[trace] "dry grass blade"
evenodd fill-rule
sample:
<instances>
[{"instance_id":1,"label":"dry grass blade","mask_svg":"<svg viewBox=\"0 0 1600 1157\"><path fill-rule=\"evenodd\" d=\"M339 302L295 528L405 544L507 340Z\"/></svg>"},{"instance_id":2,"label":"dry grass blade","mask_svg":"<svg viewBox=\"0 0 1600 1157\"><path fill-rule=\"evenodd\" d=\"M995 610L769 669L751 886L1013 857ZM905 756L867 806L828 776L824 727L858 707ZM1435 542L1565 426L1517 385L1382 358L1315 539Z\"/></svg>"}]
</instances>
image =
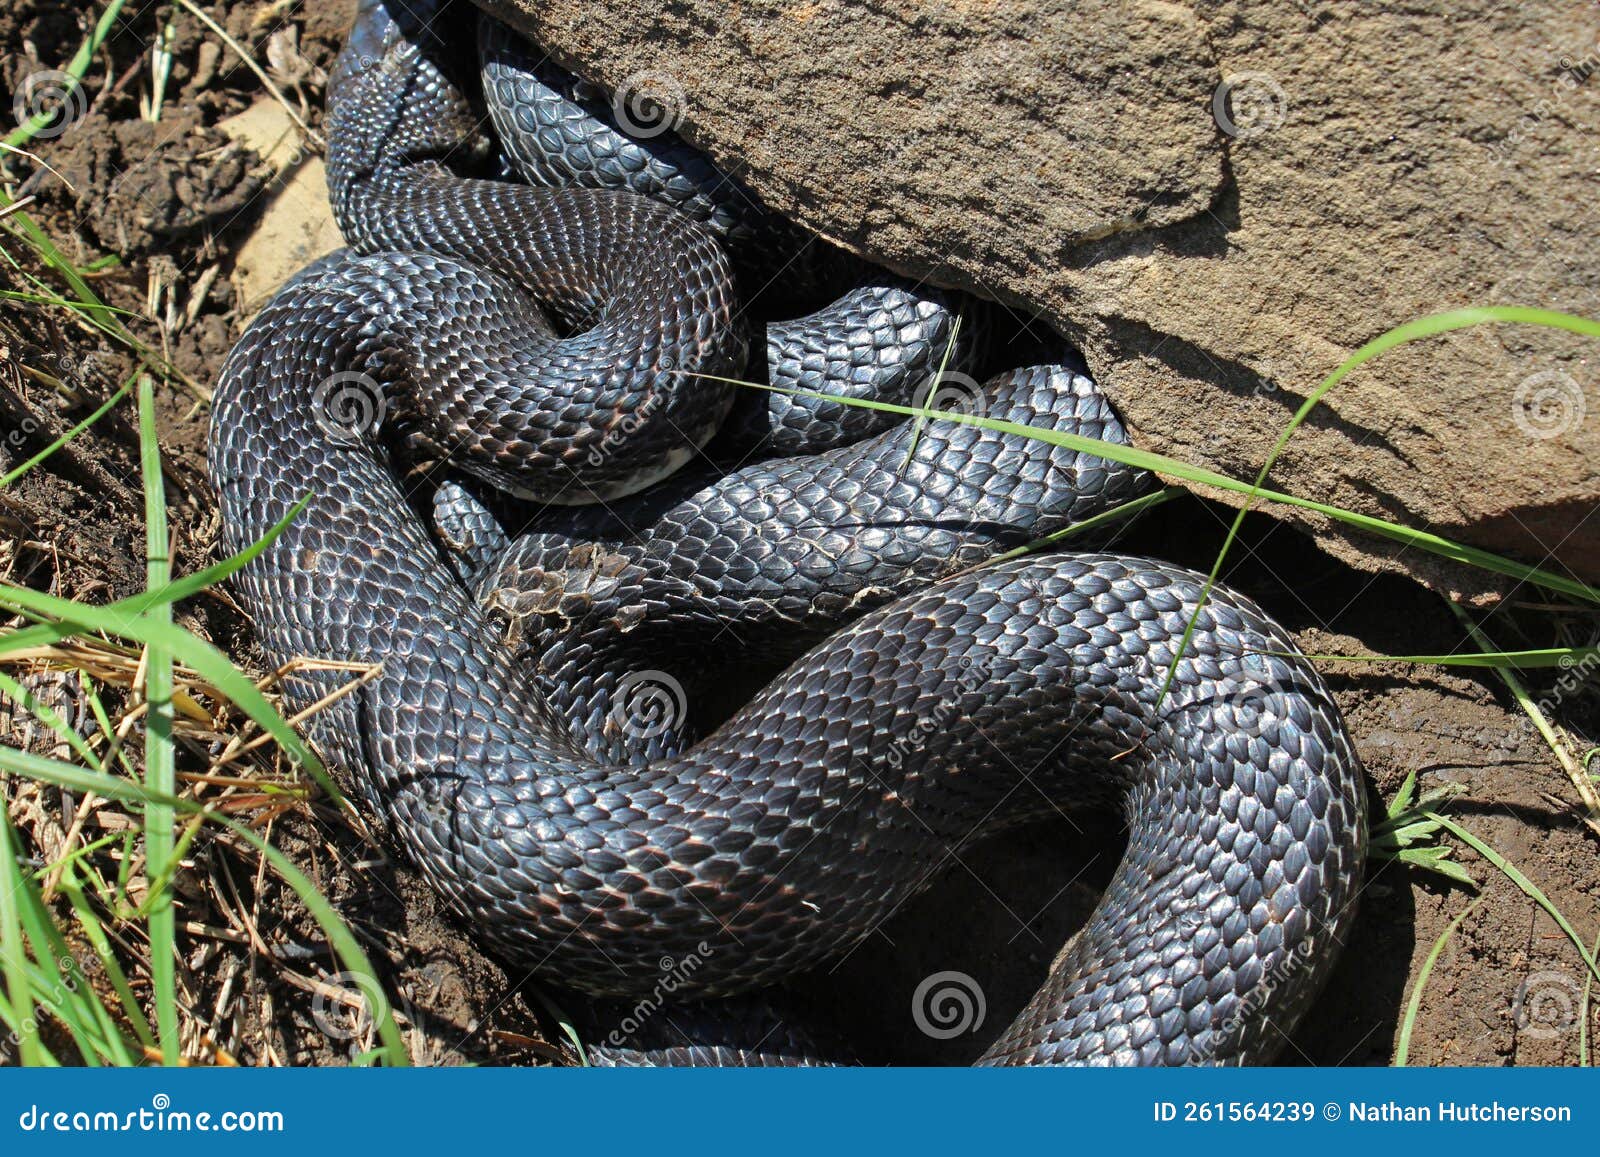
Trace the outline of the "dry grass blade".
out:
<instances>
[{"instance_id":1,"label":"dry grass blade","mask_svg":"<svg viewBox=\"0 0 1600 1157\"><path fill-rule=\"evenodd\" d=\"M203 24L240 58L242 63L253 72L266 90L284 109L298 129L319 148L324 148L326 143L323 137L308 125L285 95L255 59L252 53L235 39L216 21L190 0L176 0L177 3Z\"/></svg>"},{"instance_id":2,"label":"dry grass blade","mask_svg":"<svg viewBox=\"0 0 1600 1157\"><path fill-rule=\"evenodd\" d=\"M306 661L297 665L302 669L309 667L346 669L350 666L364 667L358 677L328 693L309 706L288 718L289 725L297 729L330 706L370 683L382 673L382 664L367 665L321 664ZM211 764L213 772L231 763L240 756L259 749L271 741L274 737L263 732L248 740L242 740L241 735L236 734L225 751Z\"/></svg>"},{"instance_id":3,"label":"dry grass blade","mask_svg":"<svg viewBox=\"0 0 1600 1157\"><path fill-rule=\"evenodd\" d=\"M1496 672L1538 731L1567 775L1587 811L1581 818L1595 834L1600 835L1600 797L1594 784L1521 682L1510 669L1496 668ZM1486 653L1494 650L1493 643L1460 607L1453 602L1448 605L1465 627L1473 641Z\"/></svg>"}]
</instances>

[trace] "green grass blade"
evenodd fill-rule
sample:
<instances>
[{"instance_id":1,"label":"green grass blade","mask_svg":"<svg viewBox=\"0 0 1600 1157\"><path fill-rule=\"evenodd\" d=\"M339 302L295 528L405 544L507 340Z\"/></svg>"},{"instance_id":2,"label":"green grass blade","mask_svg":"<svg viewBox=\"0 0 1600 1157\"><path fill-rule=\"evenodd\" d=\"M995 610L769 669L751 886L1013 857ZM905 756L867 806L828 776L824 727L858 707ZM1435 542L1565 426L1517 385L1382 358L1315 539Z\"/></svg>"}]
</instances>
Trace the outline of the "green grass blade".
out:
<instances>
[{"instance_id":1,"label":"green grass blade","mask_svg":"<svg viewBox=\"0 0 1600 1157\"><path fill-rule=\"evenodd\" d=\"M325 934L330 947L347 970L375 979L378 974L354 935L314 884L281 852L251 828L227 816L180 797L157 798L146 786L63 762L0 747L0 771L6 771L80 792L93 792L101 797L141 805L158 801L184 813L203 815L208 822L219 824L257 850L304 903ZM410 1061L389 1001L375 1011L385 1062L391 1065L406 1065ZM4 902L0 899L0 930L4 929Z\"/></svg>"},{"instance_id":2,"label":"green grass blade","mask_svg":"<svg viewBox=\"0 0 1600 1157\"><path fill-rule=\"evenodd\" d=\"M1585 336L1600 337L1600 322L1552 311L1518 307L1489 307L1451 311L1433 315L1395 327L1362 346L1313 389L1282 432L1262 466L1250 490L1231 523L1185 631L1177 647L1161 691L1163 699L1178 671L1179 661L1186 652L1201 615L1254 501L1263 495L1266 478L1298 428L1328 393L1357 367L1407 343L1490 322L1520 323L1562 329Z\"/></svg>"},{"instance_id":3,"label":"green grass blade","mask_svg":"<svg viewBox=\"0 0 1600 1157\"><path fill-rule=\"evenodd\" d=\"M4 489L77 437L85 430L97 422L127 395L131 386L131 381L120 388L87 417L78 423L32 457L0 476L0 489Z\"/></svg>"},{"instance_id":4,"label":"green grass blade","mask_svg":"<svg viewBox=\"0 0 1600 1157\"><path fill-rule=\"evenodd\" d=\"M0 656L33 648L48 646L83 633L83 628L69 624L44 622L0 634ZM0 583L0 598L5 593L6 587Z\"/></svg>"},{"instance_id":5,"label":"green grass blade","mask_svg":"<svg viewBox=\"0 0 1600 1157\"><path fill-rule=\"evenodd\" d=\"M34 1001L19 907L18 897L27 886L18 858L18 849L8 807L0 806L0 956L3 956L7 1001L18 1031L34 1017ZM51 1062L36 1034L19 1032L18 1046L22 1065L35 1066ZM0 757L7 753L0 747Z\"/></svg>"},{"instance_id":6,"label":"green grass blade","mask_svg":"<svg viewBox=\"0 0 1600 1157\"><path fill-rule=\"evenodd\" d=\"M586 1048L574 1023L558 1002L541 988L535 985L529 988L533 995L556 1023L560 1031L572 1045L578 1057L580 1067L592 1067Z\"/></svg>"},{"instance_id":7,"label":"green grass blade","mask_svg":"<svg viewBox=\"0 0 1600 1157\"><path fill-rule=\"evenodd\" d=\"M0 301L14 301L37 305L62 308L78 312L92 308L103 308L111 313L129 317L139 317L144 316L134 311L109 305L96 301L66 298L54 294L42 293L32 293L10 290L0 290Z\"/></svg>"},{"instance_id":8,"label":"green grass blade","mask_svg":"<svg viewBox=\"0 0 1600 1157\"><path fill-rule=\"evenodd\" d=\"M100 17L90 34L63 70L79 86L96 53L114 28L116 20L126 0L112 0ZM10 133L1 143L12 148L20 148L51 123L49 116L35 114Z\"/></svg>"},{"instance_id":9,"label":"green grass blade","mask_svg":"<svg viewBox=\"0 0 1600 1157\"><path fill-rule=\"evenodd\" d=\"M57 620L44 634L69 635L98 632L138 644L162 646L269 732L284 750L310 773L336 803L343 804L343 797L321 763L254 684L216 647L170 623L161 622L142 614L129 616L113 610L117 604L102 608L90 607L25 588L0 585L0 606Z\"/></svg>"},{"instance_id":10,"label":"green grass blade","mask_svg":"<svg viewBox=\"0 0 1600 1157\"><path fill-rule=\"evenodd\" d=\"M936 373L929 381L926 393L913 421L911 435L906 453L898 472L901 476L914 460L927 418L933 411L931 405L938 393L938 387L943 379L957 342L963 318L958 313L954 321Z\"/></svg>"},{"instance_id":11,"label":"green grass blade","mask_svg":"<svg viewBox=\"0 0 1600 1157\"><path fill-rule=\"evenodd\" d=\"M1397 662L1410 664L1494 669L1504 671L1558 667L1565 669L1577 663L1600 654L1600 646L1577 647L1474 653L1383 655L1312 654L1305 656L1319 662ZM1282 652L1265 652L1274 655L1286 655Z\"/></svg>"},{"instance_id":12,"label":"green grass blade","mask_svg":"<svg viewBox=\"0 0 1600 1157\"><path fill-rule=\"evenodd\" d=\"M67 284L80 303L73 309L87 322L160 367L162 374L193 386L189 378L170 363L154 354L123 325L117 316L119 312L102 301L89 285L83 274L60 250L41 227L26 212L14 211L5 216L5 227L18 233L46 265L55 270ZM113 31L126 0L111 0L99 17L89 35L63 70L74 82L73 92L80 91L83 78L107 38ZM0 149L16 151L50 123L49 118L32 116L0 142ZM14 205L14 200L0 189L0 209Z\"/></svg>"},{"instance_id":13,"label":"green grass blade","mask_svg":"<svg viewBox=\"0 0 1600 1157\"><path fill-rule=\"evenodd\" d=\"M33 881L27 880L19 895L23 923L34 946L35 957L40 961L37 992L41 994L40 1002L72 1034L83 1063L96 1068L107 1061L121 1065L133 1064L133 1057L121 1033L90 986L76 958L58 928Z\"/></svg>"},{"instance_id":14,"label":"green grass blade","mask_svg":"<svg viewBox=\"0 0 1600 1157\"><path fill-rule=\"evenodd\" d=\"M1482 901L1482 896L1473 900L1462 912L1449 923L1434 943L1419 969L1401 1024L1395 1056L1393 1062L1393 1067L1407 1067L1411 1040L1424 991L1443 950L1460 926Z\"/></svg>"},{"instance_id":15,"label":"green grass blade","mask_svg":"<svg viewBox=\"0 0 1600 1157\"><path fill-rule=\"evenodd\" d=\"M1464 827L1435 812L1423 813L1485 857L1549 915L1572 943L1592 976L1600 979L1600 967L1596 961L1596 955L1590 952L1583 939L1578 936L1570 923L1541 890L1516 867L1491 846Z\"/></svg>"},{"instance_id":16,"label":"green grass blade","mask_svg":"<svg viewBox=\"0 0 1600 1157\"><path fill-rule=\"evenodd\" d=\"M1383 817L1371 825L1368 842L1368 858L1380 862L1396 860L1476 890L1479 884L1465 868L1453 860L1451 846L1430 842L1440 830L1439 826L1427 817L1427 808L1447 799L1461 789L1457 784L1444 784L1429 789L1418 796L1417 772L1413 769L1406 777L1395 797L1387 806Z\"/></svg>"},{"instance_id":17,"label":"green grass blade","mask_svg":"<svg viewBox=\"0 0 1600 1157\"><path fill-rule=\"evenodd\" d=\"M1537 703L1510 669L1497 668L1497 674L1534 726L1569 779L1585 809L1584 822L1595 834L1600 834L1600 794L1579 763L1575 761ZM1450 601L1449 606L1481 652L1492 652L1493 644L1467 613L1456 603ZM1573 650L1593 654L1597 648L1573 648ZM1570 665L1576 665L1582 659L1573 659Z\"/></svg>"},{"instance_id":18,"label":"green grass blade","mask_svg":"<svg viewBox=\"0 0 1600 1157\"><path fill-rule=\"evenodd\" d=\"M91 324L131 348L143 350L143 345L120 321L110 307L101 300L75 266L55 245L48 236L26 212L12 210L4 219L5 223L21 233L22 237L48 266L56 270L74 294L89 304L78 312ZM11 199L0 189L0 209L12 205Z\"/></svg>"},{"instance_id":19,"label":"green grass blade","mask_svg":"<svg viewBox=\"0 0 1600 1157\"><path fill-rule=\"evenodd\" d=\"M1456 562L1516 578L1588 602L1600 604L1600 589L1551 572L1423 531L1298 496L1262 488L1152 452L1072 434L955 411L931 411L926 416L931 420L971 425L1049 443L1193 483L1314 512L1348 525ZM745 381L740 379L697 374L690 376L780 393L826 399L847 405L914 417L924 411L897 404Z\"/></svg>"},{"instance_id":20,"label":"green grass blade","mask_svg":"<svg viewBox=\"0 0 1600 1157\"><path fill-rule=\"evenodd\" d=\"M14 703L24 707L90 766L100 768L99 760L82 737L50 706L42 702L28 689L8 675L0 672L0 692Z\"/></svg>"},{"instance_id":21,"label":"green grass blade","mask_svg":"<svg viewBox=\"0 0 1600 1157\"><path fill-rule=\"evenodd\" d=\"M162 586L109 605L106 609L129 615L139 615L163 605L171 604L192 596L231 577L261 554L304 511L311 498L307 495L294 505L288 513L259 540L233 556Z\"/></svg>"},{"instance_id":22,"label":"green grass blade","mask_svg":"<svg viewBox=\"0 0 1600 1157\"><path fill-rule=\"evenodd\" d=\"M131 620L158 606L173 603L196 594L230 577L263 552L304 509L309 500L309 495L297 503L286 516L266 533L262 539L230 558L178 579L154 591L144 591L100 608L107 614ZM49 623L40 624L0 634L0 655L53 644L83 632L78 626ZM0 599L7 588L0 584Z\"/></svg>"},{"instance_id":23,"label":"green grass blade","mask_svg":"<svg viewBox=\"0 0 1600 1157\"><path fill-rule=\"evenodd\" d=\"M1418 784L1418 772L1413 768L1408 773L1395 797L1387 807L1386 812L1388 820L1393 820L1411 808L1415 800Z\"/></svg>"},{"instance_id":24,"label":"green grass blade","mask_svg":"<svg viewBox=\"0 0 1600 1157\"><path fill-rule=\"evenodd\" d=\"M1099 514L1067 526L979 564L980 568L994 566L1050 548L1065 540L1118 521L1122 521L1188 493L1180 487L1169 487L1120 504Z\"/></svg>"},{"instance_id":25,"label":"green grass blade","mask_svg":"<svg viewBox=\"0 0 1600 1157\"><path fill-rule=\"evenodd\" d=\"M123 1012L143 1048L157 1050L156 1039L143 1010L114 952L110 939L77 879L77 872L69 865L63 877L65 882L59 889L72 906L80 928L97 954L122 1007Z\"/></svg>"},{"instance_id":26,"label":"green grass blade","mask_svg":"<svg viewBox=\"0 0 1600 1157\"><path fill-rule=\"evenodd\" d=\"M1592 1000L1594 977L1586 974L1580 1002L1580 1031L1579 1050L1581 1067L1591 1067L1589 1035L1593 1006ZM1600 957L1600 937L1598 935L1591 952Z\"/></svg>"},{"instance_id":27,"label":"green grass blade","mask_svg":"<svg viewBox=\"0 0 1600 1157\"><path fill-rule=\"evenodd\" d=\"M174 853L174 811L168 803L148 802L144 808L148 927L153 994L162 1062L173 1067L181 1061L176 975L176 925L170 883ZM145 651L145 780L153 801L176 795L172 651L160 642L150 642ZM138 387L139 445L146 520L147 591L169 585L171 569L170 542L164 482L155 418L152 378L141 374ZM162 603L145 613L152 622L171 628L171 603Z\"/></svg>"}]
</instances>

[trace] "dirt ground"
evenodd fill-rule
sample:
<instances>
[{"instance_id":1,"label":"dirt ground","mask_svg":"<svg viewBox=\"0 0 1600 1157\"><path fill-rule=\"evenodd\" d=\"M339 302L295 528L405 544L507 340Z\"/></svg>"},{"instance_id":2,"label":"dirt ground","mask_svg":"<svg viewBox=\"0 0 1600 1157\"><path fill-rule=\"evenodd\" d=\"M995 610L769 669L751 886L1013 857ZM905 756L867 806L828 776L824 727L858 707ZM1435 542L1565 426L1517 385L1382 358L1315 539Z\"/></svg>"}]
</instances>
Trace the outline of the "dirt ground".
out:
<instances>
[{"instance_id":1,"label":"dirt ground","mask_svg":"<svg viewBox=\"0 0 1600 1157\"><path fill-rule=\"evenodd\" d=\"M159 121L140 118L150 87L148 46L171 5L133 4L89 73L88 104L65 133L30 144L38 159L5 158L8 191L38 197L28 211L79 267L117 256L91 283L105 300L132 313L128 325L191 380L165 382L157 398L179 574L215 561L216 519L204 458L208 389L246 314L233 278L238 254L277 190L271 168L215 126L265 98L258 78L186 12L175 19L171 72ZM1088 817L957 849L948 877L830 971L800 983L873 1061L960 1063L976 1055L1036 987L1058 948L1089 912L1121 853L1116 819ZM1600 846L1576 816L1574 787L1492 673L1391 663L1325 665L1368 771L1375 814L1411 771L1426 785L1460 784L1449 811L1524 872L1592 943L1600 927ZM335 903L384 974L418 1061L534 1064L562 1056L534 984L481 954L409 869L328 806L313 802L283 812L268 831ZM219 839L197 849L180 890L185 996L221 1050L245 1064L338 1063L368 1043L314 922L241 848ZM1456 853L1481 886L1476 905L1436 963L1411 1040L1412 1064L1577 1064L1584 974L1572 946L1536 904L1470 848ZM13 582L88 602L110 601L144 585L143 530L133 409L126 404L0 495L0 573ZM1417 969L1445 927L1475 900L1474 891L1395 863L1373 867L1359 917L1330 986L1283 1052L1286 1064L1388 1064ZM1429 654L1462 649L1462 628L1439 597L1406 579L1358 574L1265 516L1253 516L1226 580L1265 604L1312 653ZM20 432L20 445L0 444L0 473L37 451L111 394L135 368L127 350L74 324L62 310L11 301L0 305L0 428ZM320 124L321 84L353 5L234 2L203 7L262 61L275 35L280 85L312 126ZM33 71L62 66L86 32L74 5L16 0L0 8L0 109ZM1146 516L1117 546L1207 568L1226 528L1224 511L1186 498ZM979 979L989 1004L980 1030L945 1043L923 1037L908 1015L915 986L931 972L955 969ZM1536 592L1517 589L1495 609L1486 629L1506 649L1587 641L1596 623L1573 610L1535 605ZM248 622L223 589L181 603L177 619L255 672L264 669ZM11 805L37 856L46 855L68 804L53 792L13 786ZM1549 678L1533 683L1585 749L1600 730L1595 682L1555 695ZM27 272L52 280L9 235L0 244L22 267L0 270L1 289L24 289ZM49 367L59 389L18 367Z\"/></svg>"}]
</instances>

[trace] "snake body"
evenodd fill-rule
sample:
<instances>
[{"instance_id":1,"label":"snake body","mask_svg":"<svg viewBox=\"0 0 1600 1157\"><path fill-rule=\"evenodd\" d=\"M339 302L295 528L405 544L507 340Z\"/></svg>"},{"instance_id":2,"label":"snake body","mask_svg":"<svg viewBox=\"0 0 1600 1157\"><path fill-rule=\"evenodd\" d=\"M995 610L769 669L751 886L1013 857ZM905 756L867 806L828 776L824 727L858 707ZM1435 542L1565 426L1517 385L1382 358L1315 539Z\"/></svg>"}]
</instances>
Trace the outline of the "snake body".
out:
<instances>
[{"instance_id":1,"label":"snake body","mask_svg":"<svg viewBox=\"0 0 1600 1157\"><path fill-rule=\"evenodd\" d=\"M609 1009L658 993L664 960L697 962L676 986L691 1039L664 1039L666 1017L632 1025L593 1053L609 1062L808 1063L838 1059L757 993L846 952L931 879L951 845L1067 807L1121 810L1129 848L1096 911L985 1058L986 1063L1231 1063L1268 1060L1323 983L1353 912L1365 844L1362 769L1324 684L1287 633L1244 596L1214 589L1178 658L1204 577L1158 561L1090 552L976 564L1140 493L1143 475L1086 453L967 423L824 432L807 456L763 455L730 470L699 454L727 415L753 340L722 224L624 189L530 186L469 176L486 162L435 6L365 0L329 89L329 187L351 247L294 279L254 321L228 359L216 390L210 456L228 549L255 544L304 497L308 505L237 577L267 655L382 663L377 677L311 718L309 732L447 902L491 948ZM1116 442L1127 436L1097 388L1065 365L1037 365L998 375L981 390L985 415ZM485 484L548 503L600 503L550 515L513 541L472 491ZM698 724L692 708L738 670L734 639L770 683L723 721ZM461 471L444 487L401 480L401 454L420 444ZM641 672L683 692L663 715L633 710ZM344 676L309 670L288 691L292 707L318 703ZM905 326L863 329L872 352ZM823 357L800 369L836 381Z\"/></svg>"}]
</instances>

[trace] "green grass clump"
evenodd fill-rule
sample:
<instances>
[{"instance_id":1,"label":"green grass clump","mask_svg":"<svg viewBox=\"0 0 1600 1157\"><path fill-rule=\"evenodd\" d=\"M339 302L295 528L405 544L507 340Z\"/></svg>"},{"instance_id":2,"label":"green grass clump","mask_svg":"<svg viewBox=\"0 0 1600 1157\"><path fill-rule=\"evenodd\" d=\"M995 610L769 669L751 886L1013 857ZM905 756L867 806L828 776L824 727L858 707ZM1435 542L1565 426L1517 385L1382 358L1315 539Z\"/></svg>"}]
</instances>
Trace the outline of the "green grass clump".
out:
<instances>
[{"instance_id":1,"label":"green grass clump","mask_svg":"<svg viewBox=\"0 0 1600 1157\"><path fill-rule=\"evenodd\" d=\"M172 623L172 604L227 578L261 552L303 506L249 550L182 579L172 580L162 470L154 416L153 382L143 376L137 391L141 470L145 495L147 590L103 607L90 606L0 582L0 607L34 619L34 623L0 634L0 662L79 639L110 647L115 640L133 646L144 722L143 781L139 780L102 699L92 692L92 713L112 759L95 751L60 714L9 676L0 676L0 688L78 757L73 762L0 746L0 772L105 800L123 801L142 814L146 885L144 900L129 909L127 879L104 881L89 865L91 847L68 851L62 860L31 871L21 864L9 810L0 824L0 933L5 947L5 994L0 999L0 1022L17 1035L24 1063L58 1063L39 1038L39 1013L65 1027L83 1064L179 1063L180 1017L175 970L177 959L172 883L178 861L205 825L216 825L255 849L307 907L347 971L370 978L378 975L349 929L310 880L251 826L176 793L175 662L209 689L227 698L321 784L336 803L343 802L319 761L250 678L210 644ZM105 924L106 914L141 922L148 941L153 1029L119 963ZM68 949L68 932L44 901L44 881L54 876L70 907L72 938L89 944L118 999L120 1021L107 1010L85 977L81 958ZM380 1002L378 1062L405 1064L407 1052L387 1004ZM176 824L180 812L188 818L180 838ZM118 1024L131 1025L132 1039Z\"/></svg>"}]
</instances>

